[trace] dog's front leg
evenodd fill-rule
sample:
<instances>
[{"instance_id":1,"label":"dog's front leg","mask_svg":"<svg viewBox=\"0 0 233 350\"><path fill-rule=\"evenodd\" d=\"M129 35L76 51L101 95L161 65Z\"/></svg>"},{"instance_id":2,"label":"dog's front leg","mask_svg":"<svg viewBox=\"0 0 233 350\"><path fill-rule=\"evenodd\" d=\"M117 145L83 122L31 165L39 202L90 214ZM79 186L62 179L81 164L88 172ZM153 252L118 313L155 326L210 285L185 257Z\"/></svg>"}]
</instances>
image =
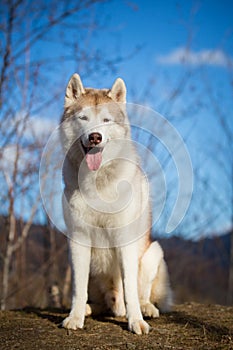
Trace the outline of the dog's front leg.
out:
<instances>
[{"instance_id":1,"label":"dog's front leg","mask_svg":"<svg viewBox=\"0 0 233 350\"><path fill-rule=\"evenodd\" d=\"M124 292L128 322L129 329L133 332L137 334L149 334L150 327L143 319L140 307L138 292L138 258L137 245L134 243L127 246L120 248L121 267L122 273Z\"/></svg>"},{"instance_id":2,"label":"dog's front leg","mask_svg":"<svg viewBox=\"0 0 233 350\"><path fill-rule=\"evenodd\" d=\"M85 316L87 298L88 298L87 292L88 288L88 284L90 264L91 248L82 246L73 241L69 240L70 255L71 261L73 280L72 308L68 317L64 320L62 325L66 328L75 330L79 328L83 328Z\"/></svg>"}]
</instances>

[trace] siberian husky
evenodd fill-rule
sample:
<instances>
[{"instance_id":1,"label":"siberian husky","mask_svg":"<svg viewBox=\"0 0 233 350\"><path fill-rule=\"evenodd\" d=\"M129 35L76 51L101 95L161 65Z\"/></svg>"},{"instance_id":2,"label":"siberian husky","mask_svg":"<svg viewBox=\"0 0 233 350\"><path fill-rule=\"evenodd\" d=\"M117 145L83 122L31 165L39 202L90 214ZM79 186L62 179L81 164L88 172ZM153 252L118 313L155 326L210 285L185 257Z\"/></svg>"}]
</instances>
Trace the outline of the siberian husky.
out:
<instances>
[{"instance_id":1,"label":"siberian husky","mask_svg":"<svg viewBox=\"0 0 233 350\"><path fill-rule=\"evenodd\" d=\"M159 311L169 311L172 303L172 296L166 264L164 260L162 248L157 242L152 242L150 234L151 218L148 181L140 170L140 163L133 143L130 137L130 128L126 110L126 88L123 80L118 78L110 89L102 89L84 88L80 78L78 74L74 74L71 78L66 89L65 100L65 106L61 124L61 141L66 154L63 169L64 185L63 208L65 220L68 232L73 281L72 306L69 316L63 320L63 327L75 330L84 326L85 316L92 314L109 312L116 316L126 316L128 320L128 329L137 334L148 334L150 327L143 317L159 317Z\"/></svg>"}]
</instances>

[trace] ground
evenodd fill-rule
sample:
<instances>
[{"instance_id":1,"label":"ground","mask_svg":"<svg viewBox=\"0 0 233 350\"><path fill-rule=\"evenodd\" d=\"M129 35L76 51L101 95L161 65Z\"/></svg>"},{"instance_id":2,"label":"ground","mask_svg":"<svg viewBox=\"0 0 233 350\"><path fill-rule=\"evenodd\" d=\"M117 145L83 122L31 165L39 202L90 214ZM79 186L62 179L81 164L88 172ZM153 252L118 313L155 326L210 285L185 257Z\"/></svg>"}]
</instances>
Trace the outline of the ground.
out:
<instances>
[{"instance_id":1,"label":"ground","mask_svg":"<svg viewBox=\"0 0 233 350\"><path fill-rule=\"evenodd\" d=\"M68 313L58 310L48 310L32 309L28 308L24 310L0 312L0 350L7 350L15 349L26 350L52 350L56 349L63 350L93 349L98 350L127 349L133 349L137 350L144 349L148 350L153 349L173 349L177 350L182 349L186 350L191 349L199 350L204 349L208 350L213 349L233 349L233 307L226 307L218 305L203 305L195 303L188 303L175 306L173 312L160 316L160 318L148 321L152 328L150 334L141 336L130 333L127 329L127 324L124 318L101 317L96 319L90 317L86 319L85 329L77 331L67 331L60 326L62 320Z\"/></svg>"}]
</instances>

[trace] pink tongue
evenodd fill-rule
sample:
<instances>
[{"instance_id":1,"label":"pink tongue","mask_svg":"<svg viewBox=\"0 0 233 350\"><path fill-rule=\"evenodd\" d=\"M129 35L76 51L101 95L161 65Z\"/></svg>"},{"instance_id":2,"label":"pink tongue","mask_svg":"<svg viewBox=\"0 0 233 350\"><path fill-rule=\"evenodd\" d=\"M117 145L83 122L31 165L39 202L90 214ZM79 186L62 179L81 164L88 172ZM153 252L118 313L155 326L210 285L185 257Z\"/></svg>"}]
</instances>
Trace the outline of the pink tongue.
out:
<instances>
[{"instance_id":1,"label":"pink tongue","mask_svg":"<svg viewBox=\"0 0 233 350\"><path fill-rule=\"evenodd\" d=\"M86 155L86 159L88 167L91 171L94 171L98 169L99 168L102 161L102 153L100 152L96 152L98 153L89 153Z\"/></svg>"}]
</instances>

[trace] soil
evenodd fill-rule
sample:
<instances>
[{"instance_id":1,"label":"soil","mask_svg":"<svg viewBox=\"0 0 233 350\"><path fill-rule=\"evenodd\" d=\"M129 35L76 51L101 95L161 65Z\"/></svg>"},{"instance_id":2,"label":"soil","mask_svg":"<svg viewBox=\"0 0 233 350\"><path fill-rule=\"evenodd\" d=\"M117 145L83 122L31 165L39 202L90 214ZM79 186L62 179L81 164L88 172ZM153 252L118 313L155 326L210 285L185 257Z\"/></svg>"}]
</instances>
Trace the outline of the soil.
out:
<instances>
[{"instance_id":1,"label":"soil","mask_svg":"<svg viewBox=\"0 0 233 350\"><path fill-rule=\"evenodd\" d=\"M85 327L83 330L73 331L67 331L61 327L61 322L68 313L63 310L53 310L49 309L45 310L28 308L23 310L0 312L0 350L7 350L15 349L26 350L30 349L49 350L67 350L90 349L101 350L124 349L133 349L137 350L144 349L173 349L177 350L182 349L186 350L191 349L199 350L204 349L208 350L213 349L233 349L233 307L229 307L217 305L203 305L195 303L188 303L174 306L174 311L168 314L162 315L159 318L148 321L152 328L150 334L140 336L130 333L127 329L127 324L126 319L122 318L102 317L95 318L90 317L86 318Z\"/></svg>"}]
</instances>

